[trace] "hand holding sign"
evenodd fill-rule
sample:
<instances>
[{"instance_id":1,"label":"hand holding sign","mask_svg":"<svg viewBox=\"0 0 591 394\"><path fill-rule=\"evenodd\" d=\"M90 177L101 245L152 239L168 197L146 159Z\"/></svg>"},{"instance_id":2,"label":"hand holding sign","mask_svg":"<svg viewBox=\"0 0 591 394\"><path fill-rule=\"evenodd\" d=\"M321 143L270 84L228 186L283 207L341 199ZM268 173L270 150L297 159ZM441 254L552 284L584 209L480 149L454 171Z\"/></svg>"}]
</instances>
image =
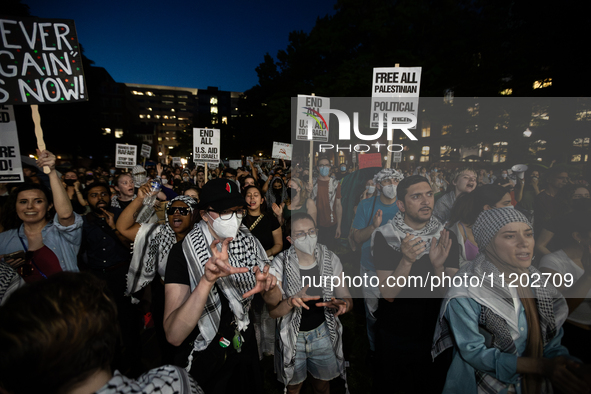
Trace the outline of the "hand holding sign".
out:
<instances>
[{"instance_id":1,"label":"hand holding sign","mask_svg":"<svg viewBox=\"0 0 591 394\"><path fill-rule=\"evenodd\" d=\"M41 125L40 116L38 109L38 105L31 105L32 113L32 117L34 122L35 128L35 134L37 139L38 151L45 151L46 147L44 140L43 133ZM49 174L50 170L48 166L43 166L43 170L45 174ZM54 166L55 164L55 158L54 160Z\"/></svg>"},{"instance_id":2,"label":"hand holding sign","mask_svg":"<svg viewBox=\"0 0 591 394\"><path fill-rule=\"evenodd\" d=\"M49 174L50 172L55 170L55 163L56 157L50 152L46 150L40 151L42 150L37 149L38 160L37 161L37 165L39 168L43 168L45 173Z\"/></svg>"}]
</instances>

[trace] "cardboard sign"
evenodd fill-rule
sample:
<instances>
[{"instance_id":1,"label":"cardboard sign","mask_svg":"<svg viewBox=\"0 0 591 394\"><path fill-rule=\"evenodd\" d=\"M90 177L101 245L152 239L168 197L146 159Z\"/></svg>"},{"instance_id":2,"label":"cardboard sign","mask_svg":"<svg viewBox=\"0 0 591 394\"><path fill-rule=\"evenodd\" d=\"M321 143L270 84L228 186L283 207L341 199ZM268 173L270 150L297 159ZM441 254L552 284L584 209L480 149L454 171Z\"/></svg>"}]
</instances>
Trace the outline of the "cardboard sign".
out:
<instances>
[{"instance_id":1,"label":"cardboard sign","mask_svg":"<svg viewBox=\"0 0 591 394\"><path fill-rule=\"evenodd\" d=\"M297 115L296 140L304 140L309 141L309 127L312 128L313 141L328 142L328 138L329 116L320 114L320 109L330 109L330 99L324 97L314 96L298 95L297 104Z\"/></svg>"},{"instance_id":2,"label":"cardboard sign","mask_svg":"<svg viewBox=\"0 0 591 394\"><path fill-rule=\"evenodd\" d=\"M146 144L142 144L141 149L141 153L139 154L143 157L148 158L150 157L152 147L151 146Z\"/></svg>"},{"instance_id":3,"label":"cardboard sign","mask_svg":"<svg viewBox=\"0 0 591 394\"><path fill-rule=\"evenodd\" d=\"M182 167L181 157L172 157L172 165L173 167L176 166Z\"/></svg>"},{"instance_id":4,"label":"cardboard sign","mask_svg":"<svg viewBox=\"0 0 591 394\"><path fill-rule=\"evenodd\" d=\"M389 68L373 68L372 93L372 102L370 128L378 128L380 119L385 129L388 119L388 114L390 114L390 122L393 124L403 124L410 123L410 119L404 116L405 113L412 113L415 117L418 116L418 109L421 75L422 67L393 67ZM412 129L417 128L414 125Z\"/></svg>"},{"instance_id":5,"label":"cardboard sign","mask_svg":"<svg viewBox=\"0 0 591 394\"><path fill-rule=\"evenodd\" d=\"M229 160L229 166L230 168L237 169L242 166L242 161L240 160Z\"/></svg>"},{"instance_id":6,"label":"cardboard sign","mask_svg":"<svg viewBox=\"0 0 591 394\"><path fill-rule=\"evenodd\" d=\"M277 142L273 142L272 158L288 160L292 160L292 157L293 145L291 144Z\"/></svg>"},{"instance_id":7,"label":"cardboard sign","mask_svg":"<svg viewBox=\"0 0 591 394\"><path fill-rule=\"evenodd\" d=\"M133 168L136 164L137 146L133 145L120 144L116 144L116 161L115 168Z\"/></svg>"},{"instance_id":8,"label":"cardboard sign","mask_svg":"<svg viewBox=\"0 0 591 394\"><path fill-rule=\"evenodd\" d=\"M22 182L24 178L22 170L22 165L19 146L16 121L14 117L14 111L12 106L3 104L0 108L0 182L5 183L11 183Z\"/></svg>"},{"instance_id":9,"label":"cardboard sign","mask_svg":"<svg viewBox=\"0 0 591 394\"><path fill-rule=\"evenodd\" d=\"M358 155L359 165L359 169L374 167L382 167L382 157L380 153L365 153L367 154L362 154Z\"/></svg>"},{"instance_id":10,"label":"cardboard sign","mask_svg":"<svg viewBox=\"0 0 591 394\"><path fill-rule=\"evenodd\" d=\"M83 74L81 53L73 20L30 18L26 17L0 18L0 36L2 40L0 79L0 104L5 103L13 105L30 104L67 103L89 100Z\"/></svg>"},{"instance_id":11,"label":"cardboard sign","mask_svg":"<svg viewBox=\"0 0 591 394\"><path fill-rule=\"evenodd\" d=\"M193 160L197 162L198 161L212 163L219 163L220 159L220 129L204 129L194 128L194 145Z\"/></svg>"}]
</instances>

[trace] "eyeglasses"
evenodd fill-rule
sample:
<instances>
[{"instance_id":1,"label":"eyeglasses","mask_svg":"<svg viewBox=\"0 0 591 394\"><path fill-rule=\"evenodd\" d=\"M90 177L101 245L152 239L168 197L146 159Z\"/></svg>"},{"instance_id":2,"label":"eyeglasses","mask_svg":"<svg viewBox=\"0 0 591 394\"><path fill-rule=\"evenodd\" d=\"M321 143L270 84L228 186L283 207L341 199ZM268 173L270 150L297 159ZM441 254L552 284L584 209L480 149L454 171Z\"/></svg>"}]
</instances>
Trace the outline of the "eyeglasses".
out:
<instances>
[{"instance_id":1,"label":"eyeglasses","mask_svg":"<svg viewBox=\"0 0 591 394\"><path fill-rule=\"evenodd\" d=\"M307 232L301 231L295 232L292 238L297 239L305 239L307 235L313 238L316 238L318 234L318 229L314 228L315 229L311 229Z\"/></svg>"},{"instance_id":2,"label":"eyeglasses","mask_svg":"<svg viewBox=\"0 0 591 394\"><path fill-rule=\"evenodd\" d=\"M171 207L167 209L167 214L171 216L175 214L178 210L178 213L182 216L186 216L191 212L189 207Z\"/></svg>"},{"instance_id":3,"label":"eyeglasses","mask_svg":"<svg viewBox=\"0 0 591 394\"><path fill-rule=\"evenodd\" d=\"M246 209L242 208L243 209L238 209L234 211L232 210L225 210L220 212L213 210L209 210L209 212L216 212L222 220L229 220L233 217L234 213L238 219L243 219L246 215Z\"/></svg>"}]
</instances>

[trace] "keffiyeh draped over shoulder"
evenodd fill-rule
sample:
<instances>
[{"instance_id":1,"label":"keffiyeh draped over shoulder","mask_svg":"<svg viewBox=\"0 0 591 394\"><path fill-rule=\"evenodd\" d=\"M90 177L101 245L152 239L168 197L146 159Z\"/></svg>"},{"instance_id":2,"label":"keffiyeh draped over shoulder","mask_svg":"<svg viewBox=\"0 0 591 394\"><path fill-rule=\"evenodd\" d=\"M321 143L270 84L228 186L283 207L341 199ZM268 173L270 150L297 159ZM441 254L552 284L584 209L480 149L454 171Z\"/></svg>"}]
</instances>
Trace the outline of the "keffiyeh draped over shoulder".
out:
<instances>
[{"instance_id":1,"label":"keffiyeh draped over shoulder","mask_svg":"<svg viewBox=\"0 0 591 394\"><path fill-rule=\"evenodd\" d=\"M176 236L169 224L168 219L168 215L166 212L165 217L165 223L161 225L153 224L142 224L139 229L134 242L134 251L127 277L127 290L126 295L130 295L140 290L153 280L157 272L164 277L168 255L172 247L176 242ZM187 196L178 196L167 203L166 210L167 212L174 202L181 201L187 205L192 213L198 204L194 198Z\"/></svg>"},{"instance_id":2,"label":"keffiyeh draped over shoulder","mask_svg":"<svg viewBox=\"0 0 591 394\"><path fill-rule=\"evenodd\" d=\"M431 240L435 237L439 241L440 233L444 228L442 223L436 218L432 216L425 226L420 230L414 230L404 222L404 213L399 211L387 224L380 227L372 234L371 241L371 248L373 254L375 236L377 232L381 233L384 237L389 246L391 246L394 250L399 251L401 250L401 241L405 238L407 233L412 235L420 237L422 241L427 243L427 248L416 258L419 259L430 252Z\"/></svg>"},{"instance_id":3,"label":"keffiyeh draped over shoulder","mask_svg":"<svg viewBox=\"0 0 591 394\"><path fill-rule=\"evenodd\" d=\"M168 365L153 369L142 375L136 380L128 378L116 371L113 376L106 385L96 392L96 394L203 394L202 390L192 377L182 369L177 367Z\"/></svg>"}]
</instances>

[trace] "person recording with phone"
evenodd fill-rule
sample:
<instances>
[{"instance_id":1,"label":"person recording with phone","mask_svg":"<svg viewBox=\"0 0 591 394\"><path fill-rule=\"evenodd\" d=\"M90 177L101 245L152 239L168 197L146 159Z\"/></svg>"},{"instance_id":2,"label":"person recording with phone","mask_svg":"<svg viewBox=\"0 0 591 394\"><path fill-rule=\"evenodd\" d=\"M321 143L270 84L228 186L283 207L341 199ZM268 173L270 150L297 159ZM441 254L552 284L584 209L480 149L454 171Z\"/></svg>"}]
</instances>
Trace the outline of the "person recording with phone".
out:
<instances>
[{"instance_id":1,"label":"person recording with phone","mask_svg":"<svg viewBox=\"0 0 591 394\"><path fill-rule=\"evenodd\" d=\"M49 167L50 171L49 176L51 188L51 193L43 185L26 183L18 187L11 195L7 203L7 208L14 211L5 213L13 216L14 221L7 231L0 234L0 255L4 256L4 261L16 269L26 282L32 282L45 279L55 273L63 271L78 271L77 262L77 254L80 247L82 236L82 217L74 212L68 195L55 169L55 156L47 150L41 151L37 150L38 158L37 164L40 168Z\"/></svg>"}]
</instances>

